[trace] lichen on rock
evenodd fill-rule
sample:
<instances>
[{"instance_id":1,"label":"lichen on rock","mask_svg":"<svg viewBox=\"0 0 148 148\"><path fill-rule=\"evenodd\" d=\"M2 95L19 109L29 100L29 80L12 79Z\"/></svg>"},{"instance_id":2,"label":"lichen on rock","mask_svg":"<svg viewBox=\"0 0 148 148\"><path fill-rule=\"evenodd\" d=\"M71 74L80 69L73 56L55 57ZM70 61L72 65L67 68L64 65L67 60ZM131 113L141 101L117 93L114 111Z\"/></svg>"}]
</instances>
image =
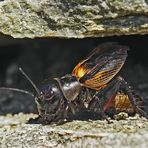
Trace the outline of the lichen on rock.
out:
<instances>
[{"instance_id":1,"label":"lichen on rock","mask_svg":"<svg viewBox=\"0 0 148 148\"><path fill-rule=\"evenodd\" d=\"M5 34L10 35L16 38L22 38L26 37L30 38L41 37L51 37L74 38L97 37L116 35L133 34L148 34L148 3L144 0L129 0L125 1L113 0L70 0L72 1L64 0L41 0L43 1L37 0L32 1L26 0L5 0L0 3L0 32Z\"/></svg>"}]
</instances>

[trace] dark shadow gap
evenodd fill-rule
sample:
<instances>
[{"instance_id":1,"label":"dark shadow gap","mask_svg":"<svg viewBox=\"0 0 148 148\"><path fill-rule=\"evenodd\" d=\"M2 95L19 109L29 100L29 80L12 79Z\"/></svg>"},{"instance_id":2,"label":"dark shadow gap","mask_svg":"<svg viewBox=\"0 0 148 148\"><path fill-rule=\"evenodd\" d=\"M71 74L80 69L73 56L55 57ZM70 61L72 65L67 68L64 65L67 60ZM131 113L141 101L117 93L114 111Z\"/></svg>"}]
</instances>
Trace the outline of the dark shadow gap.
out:
<instances>
[{"instance_id":1,"label":"dark shadow gap","mask_svg":"<svg viewBox=\"0 0 148 148\"><path fill-rule=\"evenodd\" d=\"M0 36L0 67L1 65L0 74L0 86L15 87L27 90L31 92L33 91L31 86L26 80L18 71L18 67L21 66L24 70L31 78L38 86L43 79L55 77L59 77L71 72L75 65L82 59L94 48L99 44L105 42L111 41L126 45L130 47L128 58L121 72L121 73L125 78L128 81L135 87L137 88L144 97L148 97L148 60L147 56L148 40L148 35L132 35L130 36L119 36L99 38L73 39L64 39L54 38L50 39L48 38L26 39L14 39L10 37L6 36ZM23 94L0 92L1 99L0 100L0 114L9 112L16 113L21 111L28 112L34 112L35 108L34 99L27 96ZM11 103L8 101L11 100Z\"/></svg>"}]
</instances>

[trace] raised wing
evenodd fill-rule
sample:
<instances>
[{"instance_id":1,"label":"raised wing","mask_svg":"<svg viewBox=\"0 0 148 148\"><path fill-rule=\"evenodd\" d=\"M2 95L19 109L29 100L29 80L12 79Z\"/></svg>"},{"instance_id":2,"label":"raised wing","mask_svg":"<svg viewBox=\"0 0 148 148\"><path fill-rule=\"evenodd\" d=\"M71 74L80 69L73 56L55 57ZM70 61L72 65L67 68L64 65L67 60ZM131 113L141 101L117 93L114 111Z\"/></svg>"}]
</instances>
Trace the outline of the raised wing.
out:
<instances>
[{"instance_id":1,"label":"raised wing","mask_svg":"<svg viewBox=\"0 0 148 148\"><path fill-rule=\"evenodd\" d=\"M82 84L86 87L98 90L106 86L109 81L117 74L123 65L125 61L126 60L128 47L117 44L117 43L108 42L103 44L102 44L95 48L86 58L76 65L72 72L72 75L76 76L76 77L79 81Z\"/></svg>"}]
</instances>

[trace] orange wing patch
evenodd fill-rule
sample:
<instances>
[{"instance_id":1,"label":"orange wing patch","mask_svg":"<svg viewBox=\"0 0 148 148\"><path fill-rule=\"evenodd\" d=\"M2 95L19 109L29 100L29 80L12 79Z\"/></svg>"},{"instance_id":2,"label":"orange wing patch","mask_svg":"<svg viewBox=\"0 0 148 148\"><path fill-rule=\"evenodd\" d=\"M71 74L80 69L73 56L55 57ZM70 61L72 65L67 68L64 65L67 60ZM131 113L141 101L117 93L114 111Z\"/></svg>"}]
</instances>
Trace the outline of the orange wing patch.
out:
<instances>
[{"instance_id":1,"label":"orange wing patch","mask_svg":"<svg viewBox=\"0 0 148 148\"><path fill-rule=\"evenodd\" d=\"M109 69L108 68L104 68L100 69L97 73L85 81L83 84L85 86L92 89L99 90L105 87L110 80L118 73L124 63L118 63L117 65ZM73 71L72 74L72 75L76 76L78 80L84 76L85 75L89 74L92 70L94 68L87 68L84 63L84 61L81 62L77 65L76 66Z\"/></svg>"},{"instance_id":2,"label":"orange wing patch","mask_svg":"<svg viewBox=\"0 0 148 148\"><path fill-rule=\"evenodd\" d=\"M115 43L106 43L100 45L93 50L92 51L84 60L77 64L72 73L72 75L76 77L79 81L80 83L86 87L91 88L96 90L100 90L102 88L107 85L107 84L119 71L123 65L125 61L126 60L128 47L119 45Z\"/></svg>"},{"instance_id":3,"label":"orange wing patch","mask_svg":"<svg viewBox=\"0 0 148 148\"><path fill-rule=\"evenodd\" d=\"M89 72L89 69L85 68L82 64L85 62L83 60L82 62L78 63L75 67L72 72L73 76L74 74L78 79L84 76L85 74Z\"/></svg>"}]
</instances>

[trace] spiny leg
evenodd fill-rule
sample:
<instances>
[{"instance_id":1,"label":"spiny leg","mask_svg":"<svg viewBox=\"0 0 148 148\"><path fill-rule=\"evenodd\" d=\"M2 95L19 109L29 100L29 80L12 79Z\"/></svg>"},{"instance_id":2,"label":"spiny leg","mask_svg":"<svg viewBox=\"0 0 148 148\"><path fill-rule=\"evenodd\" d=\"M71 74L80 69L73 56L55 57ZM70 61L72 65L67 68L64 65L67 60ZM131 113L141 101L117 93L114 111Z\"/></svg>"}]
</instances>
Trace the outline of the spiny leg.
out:
<instances>
[{"instance_id":1,"label":"spiny leg","mask_svg":"<svg viewBox=\"0 0 148 148\"><path fill-rule=\"evenodd\" d=\"M105 114L104 112L111 107L111 106L115 99L115 97L118 91L121 90L126 94L128 95L129 100L131 103L135 112L136 112L147 118L148 118L148 114L142 109L140 108L145 107L140 105L145 103L144 102L141 98L142 97L138 96L134 90L128 84L122 77L118 76L118 77L111 81L105 88L98 92L94 95L92 100L89 105L89 110L94 110L96 112L101 113L102 117L106 119L107 119Z\"/></svg>"},{"instance_id":2,"label":"spiny leg","mask_svg":"<svg viewBox=\"0 0 148 148\"><path fill-rule=\"evenodd\" d=\"M105 111L111 106L114 101L114 99L116 95L119 90L122 83L122 79L119 78L121 77L118 77L116 78L109 83L106 87L98 92L97 91L95 95L94 95L92 100L89 105L88 109L91 111L97 112L97 113L101 114L102 117L108 121L109 124L110 122L107 118L105 114Z\"/></svg>"},{"instance_id":3,"label":"spiny leg","mask_svg":"<svg viewBox=\"0 0 148 148\"><path fill-rule=\"evenodd\" d=\"M140 105L144 104L144 100L142 100L142 98L133 90L131 86L129 86L127 82L122 78L122 83L121 88L123 92L127 94L132 105L135 111L136 112L140 114L148 119L148 114L143 110L140 108L145 107Z\"/></svg>"},{"instance_id":4,"label":"spiny leg","mask_svg":"<svg viewBox=\"0 0 148 148\"><path fill-rule=\"evenodd\" d=\"M103 119L105 119L109 124L112 123L107 117L104 111L103 104L102 106L101 99L99 103L100 104L98 104L100 109L101 117L102 115ZM99 99L96 95L96 98L98 98L98 101Z\"/></svg>"}]
</instances>

